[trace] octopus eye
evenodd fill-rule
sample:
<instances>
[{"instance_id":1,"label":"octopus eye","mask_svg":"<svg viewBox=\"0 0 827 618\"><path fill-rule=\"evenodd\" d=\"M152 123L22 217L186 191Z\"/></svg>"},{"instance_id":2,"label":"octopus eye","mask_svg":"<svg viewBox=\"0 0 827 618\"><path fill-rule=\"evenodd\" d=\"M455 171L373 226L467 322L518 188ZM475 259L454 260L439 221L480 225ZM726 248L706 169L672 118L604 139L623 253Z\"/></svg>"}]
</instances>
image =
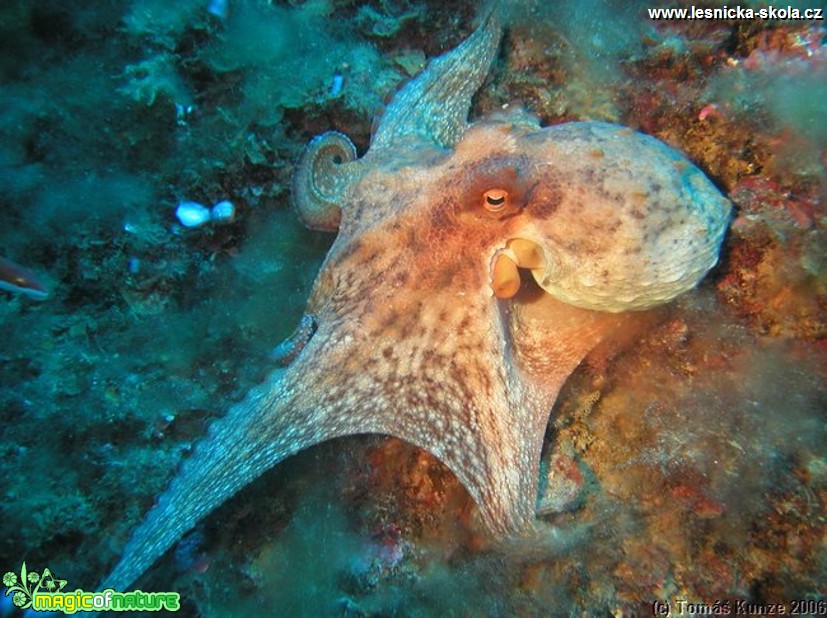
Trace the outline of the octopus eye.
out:
<instances>
[{"instance_id":1,"label":"octopus eye","mask_svg":"<svg viewBox=\"0 0 827 618\"><path fill-rule=\"evenodd\" d=\"M494 213L499 212L507 206L508 202L508 192L503 189L497 188L487 190L483 194L483 206L489 211Z\"/></svg>"}]
</instances>

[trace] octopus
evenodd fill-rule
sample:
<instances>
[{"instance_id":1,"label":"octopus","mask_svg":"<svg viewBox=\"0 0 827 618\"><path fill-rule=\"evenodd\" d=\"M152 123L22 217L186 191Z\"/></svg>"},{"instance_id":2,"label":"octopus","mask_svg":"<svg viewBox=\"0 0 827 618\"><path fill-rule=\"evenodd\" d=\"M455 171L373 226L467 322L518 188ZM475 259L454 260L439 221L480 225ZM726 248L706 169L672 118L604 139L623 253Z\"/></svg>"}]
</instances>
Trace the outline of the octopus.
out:
<instances>
[{"instance_id":1,"label":"octopus","mask_svg":"<svg viewBox=\"0 0 827 618\"><path fill-rule=\"evenodd\" d=\"M279 354L281 365L211 427L127 543L120 561L100 588L125 589L202 518L270 468L300 450L337 437L367 433L390 434L425 450L448 466L476 502L479 521L495 540L524 535L534 523L541 447L552 408L566 379L595 347L627 329L632 319L694 288L716 262L730 218L730 204L700 170L668 145L625 127L597 122L576 122L542 128L527 112L503 113L468 123L472 98L483 83L498 52L503 27L493 13L457 48L435 59L394 97L362 157L344 134L331 131L313 139L296 165L292 190L295 211L308 227L338 233L314 284L300 328Z\"/></svg>"}]
</instances>

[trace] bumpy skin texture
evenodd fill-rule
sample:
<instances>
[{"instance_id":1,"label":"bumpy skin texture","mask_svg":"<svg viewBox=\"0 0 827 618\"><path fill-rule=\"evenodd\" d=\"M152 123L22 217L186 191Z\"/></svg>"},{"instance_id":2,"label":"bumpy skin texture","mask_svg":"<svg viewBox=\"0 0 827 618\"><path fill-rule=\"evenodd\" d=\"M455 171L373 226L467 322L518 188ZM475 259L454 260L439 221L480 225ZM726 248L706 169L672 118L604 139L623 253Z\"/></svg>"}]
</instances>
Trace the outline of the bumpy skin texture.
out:
<instances>
[{"instance_id":1,"label":"bumpy skin texture","mask_svg":"<svg viewBox=\"0 0 827 618\"><path fill-rule=\"evenodd\" d=\"M729 215L729 204L689 162L658 142L618 126L581 122L543 130L524 116L465 125L468 108L496 53L501 29L491 17L462 46L439 59L395 97L367 155L353 161L340 133L326 149L323 135L308 149L297 170L295 206L307 224L328 229L338 224L338 236L321 269L306 311L318 326L288 368L276 371L215 424L129 541L119 565L101 586L119 589L129 585L198 520L276 463L303 448L339 436L373 432L397 436L431 452L448 465L476 500L482 522L496 537L520 533L533 522L540 451L548 416L563 382L591 349L634 316L630 310L651 307L693 287L715 262ZM533 274L547 293L528 280L509 301L492 295L492 264L511 239L524 238L539 246L545 261ZM488 190L495 189L497 209L484 201Z\"/></svg>"}]
</instances>

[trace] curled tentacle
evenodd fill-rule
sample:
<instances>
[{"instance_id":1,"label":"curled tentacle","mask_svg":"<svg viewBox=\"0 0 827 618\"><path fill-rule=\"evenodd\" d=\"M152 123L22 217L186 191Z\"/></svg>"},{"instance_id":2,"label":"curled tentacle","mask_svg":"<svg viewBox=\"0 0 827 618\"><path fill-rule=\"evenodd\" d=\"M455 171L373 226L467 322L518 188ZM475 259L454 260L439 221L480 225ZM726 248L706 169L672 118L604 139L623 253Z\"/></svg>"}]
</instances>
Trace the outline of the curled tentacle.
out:
<instances>
[{"instance_id":1,"label":"curled tentacle","mask_svg":"<svg viewBox=\"0 0 827 618\"><path fill-rule=\"evenodd\" d=\"M314 138L304 150L297 164L293 178L292 194L294 207L301 221L309 228L322 231L336 231L339 227L343 197L355 177L349 164L354 161L357 155L355 147L347 136L335 131L329 131Z\"/></svg>"},{"instance_id":2,"label":"curled tentacle","mask_svg":"<svg viewBox=\"0 0 827 618\"><path fill-rule=\"evenodd\" d=\"M285 367L292 363L305 347L315 333L318 327L317 321L314 315L308 314L304 314L294 332L277 346L271 354L272 359L280 366Z\"/></svg>"}]
</instances>

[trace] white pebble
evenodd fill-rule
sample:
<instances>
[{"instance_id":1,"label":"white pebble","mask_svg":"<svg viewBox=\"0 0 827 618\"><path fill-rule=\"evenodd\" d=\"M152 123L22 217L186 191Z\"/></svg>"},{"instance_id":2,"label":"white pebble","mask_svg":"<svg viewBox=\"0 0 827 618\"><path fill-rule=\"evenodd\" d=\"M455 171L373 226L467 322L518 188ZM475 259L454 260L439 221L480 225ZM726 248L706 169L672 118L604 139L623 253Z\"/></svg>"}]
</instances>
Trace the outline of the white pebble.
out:
<instances>
[{"instance_id":1,"label":"white pebble","mask_svg":"<svg viewBox=\"0 0 827 618\"><path fill-rule=\"evenodd\" d=\"M175 212L176 216L182 225L189 228L199 227L211 219L211 215L210 210L198 203L189 201L183 201L178 204Z\"/></svg>"},{"instance_id":2,"label":"white pebble","mask_svg":"<svg viewBox=\"0 0 827 618\"><path fill-rule=\"evenodd\" d=\"M213 221L221 223L231 222L234 217L235 207L230 201L224 200L217 203L211 208L211 217Z\"/></svg>"},{"instance_id":3,"label":"white pebble","mask_svg":"<svg viewBox=\"0 0 827 618\"><path fill-rule=\"evenodd\" d=\"M229 13L229 0L209 0L207 6L207 12L222 20L226 19Z\"/></svg>"},{"instance_id":4,"label":"white pebble","mask_svg":"<svg viewBox=\"0 0 827 618\"><path fill-rule=\"evenodd\" d=\"M329 97L338 97L341 93L343 89L344 81L344 77L341 73L336 73L333 77L330 90Z\"/></svg>"}]
</instances>

